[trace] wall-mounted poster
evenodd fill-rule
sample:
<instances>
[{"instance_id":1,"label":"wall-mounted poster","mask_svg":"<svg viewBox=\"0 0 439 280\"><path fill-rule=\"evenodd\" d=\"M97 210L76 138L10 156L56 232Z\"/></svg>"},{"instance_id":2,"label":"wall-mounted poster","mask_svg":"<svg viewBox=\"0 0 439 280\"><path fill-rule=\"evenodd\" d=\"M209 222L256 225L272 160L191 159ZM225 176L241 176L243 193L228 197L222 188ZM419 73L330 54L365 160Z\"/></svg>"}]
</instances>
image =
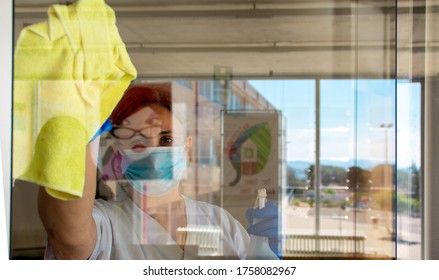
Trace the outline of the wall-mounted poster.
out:
<instances>
[{"instance_id":1,"label":"wall-mounted poster","mask_svg":"<svg viewBox=\"0 0 439 280\"><path fill-rule=\"evenodd\" d=\"M255 199L259 188L265 188L269 199L278 200L278 191L281 184L282 160L282 139L281 112L273 110L267 111L242 111L226 110L222 112L222 126L221 131L222 135L222 164L221 168L222 172L222 201L223 207L238 207Z\"/></svg>"}]
</instances>

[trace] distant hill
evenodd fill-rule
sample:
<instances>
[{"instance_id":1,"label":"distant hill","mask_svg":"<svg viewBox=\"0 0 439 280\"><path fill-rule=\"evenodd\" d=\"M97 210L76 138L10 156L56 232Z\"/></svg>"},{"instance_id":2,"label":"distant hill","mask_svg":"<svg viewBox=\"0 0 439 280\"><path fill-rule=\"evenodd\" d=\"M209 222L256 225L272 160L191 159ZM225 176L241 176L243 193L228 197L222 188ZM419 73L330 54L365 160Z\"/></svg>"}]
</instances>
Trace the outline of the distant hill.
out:
<instances>
[{"instance_id":1,"label":"distant hill","mask_svg":"<svg viewBox=\"0 0 439 280\"><path fill-rule=\"evenodd\" d=\"M355 162L336 161L325 160L321 161L321 166L331 166L343 168L347 168L351 167L355 164L359 167L363 169L369 169L377 165L377 163L369 161L363 160L359 160L354 163ZM306 161L289 161L287 164L289 168L291 168L295 171L295 175L299 180L303 180L306 179L306 175L305 171L310 165L314 164L314 163Z\"/></svg>"},{"instance_id":2,"label":"distant hill","mask_svg":"<svg viewBox=\"0 0 439 280\"><path fill-rule=\"evenodd\" d=\"M288 167L294 168L293 169L302 171L309 167L313 163L305 161L290 161L287 163Z\"/></svg>"},{"instance_id":3,"label":"distant hill","mask_svg":"<svg viewBox=\"0 0 439 280\"><path fill-rule=\"evenodd\" d=\"M368 169L374 167L378 163L365 160L350 161L346 162L340 161L325 161L325 160L321 162L321 165L335 166L340 167L346 168L351 167L355 165L363 169Z\"/></svg>"},{"instance_id":4,"label":"distant hill","mask_svg":"<svg viewBox=\"0 0 439 280\"><path fill-rule=\"evenodd\" d=\"M351 161L346 162L344 161L336 161L324 160L320 162L321 165L330 166L334 166L338 167L347 168L353 166L354 164L359 167L364 169L368 169L373 167L378 164L377 163L369 161L363 160L359 160L355 162ZM314 164L313 162L303 161L288 161L288 166L298 170L302 171L309 167L310 165Z\"/></svg>"}]
</instances>

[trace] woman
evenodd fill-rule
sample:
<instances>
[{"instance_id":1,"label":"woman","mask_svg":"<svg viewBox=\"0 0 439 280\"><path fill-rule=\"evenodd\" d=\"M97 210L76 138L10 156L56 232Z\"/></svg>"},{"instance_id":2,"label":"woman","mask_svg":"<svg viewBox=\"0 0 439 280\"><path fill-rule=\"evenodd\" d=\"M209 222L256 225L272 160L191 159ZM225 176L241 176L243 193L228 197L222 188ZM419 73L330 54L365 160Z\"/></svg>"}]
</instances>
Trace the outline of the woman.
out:
<instances>
[{"instance_id":1,"label":"woman","mask_svg":"<svg viewBox=\"0 0 439 280\"><path fill-rule=\"evenodd\" d=\"M112 164L114 175L125 188L126 198L108 201L100 199L94 200L96 192L96 167L93 162L93 143L89 143L87 161L86 184L83 198L76 201L61 201L48 196L42 188L39 197L39 212L48 235L46 259L188 259L200 257L199 252L191 250L193 246L187 246L186 241L190 239L191 229L210 229L214 242L220 249L215 251L216 255L226 258L245 258L250 239L245 229L225 210L209 203L196 201L182 195L180 191L180 183L186 169L188 154L192 146L192 138L187 135L185 128L173 112L170 91L139 85L129 88L111 115L114 158ZM277 216L271 220L277 224Z\"/></svg>"}]
</instances>

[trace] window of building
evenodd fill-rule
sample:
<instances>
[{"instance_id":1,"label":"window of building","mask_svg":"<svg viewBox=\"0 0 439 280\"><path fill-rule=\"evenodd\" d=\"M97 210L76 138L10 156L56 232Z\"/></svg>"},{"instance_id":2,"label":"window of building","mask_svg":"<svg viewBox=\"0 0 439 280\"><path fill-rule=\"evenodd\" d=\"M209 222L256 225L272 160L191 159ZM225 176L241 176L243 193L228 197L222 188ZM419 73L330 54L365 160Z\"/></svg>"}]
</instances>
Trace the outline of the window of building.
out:
<instances>
[{"instance_id":1,"label":"window of building","mask_svg":"<svg viewBox=\"0 0 439 280\"><path fill-rule=\"evenodd\" d=\"M182 192L189 198L225 208L246 229L245 209L253 207L258 188L268 188L268 198L278 203L282 219L279 225L280 249L284 258L421 259L426 258L424 225L427 221L423 206L431 201L423 199L429 191L424 188L425 162L429 159L424 148L426 124L423 115L429 106L424 99L435 90L436 56L436 26L437 7L421 1L322 1L318 3L273 1L258 3L246 1L219 1L214 5L201 0L193 1L183 8L178 1L131 1L107 0L107 4L116 12L118 30L138 74L133 83L151 86L160 91L171 90L172 107L178 120L185 124L184 135L192 137L192 147L188 155L188 167L181 185ZM46 235L37 213L37 188L29 182L17 180L12 188L11 233L11 258L41 258L46 244ZM30 82L15 79L15 89L30 88L40 114L36 115L26 109L18 95L14 96L13 143L18 148L25 139L21 132L33 132L32 126L39 127L46 116L43 108L56 109L51 98L43 98L42 92L53 85L53 80L38 81L30 86ZM15 49L19 46L18 36L25 27L47 20L47 9L57 1L36 1L16 0L14 10ZM209 228L209 236L215 236L214 248L202 247L199 252L203 258L231 258L216 228ZM104 185L101 193L114 200L125 185L100 177L96 186ZM107 163L114 143L113 135L105 132L102 136L98 165ZM13 163L34 153L31 145L27 150L14 151ZM230 189L225 185L233 178L245 185ZM199 229L185 228L179 234L193 234ZM23 171L13 164L11 173L19 175ZM227 166L231 168L231 173L224 172ZM65 106L66 113L74 107ZM32 134L31 142L38 136Z\"/></svg>"}]
</instances>

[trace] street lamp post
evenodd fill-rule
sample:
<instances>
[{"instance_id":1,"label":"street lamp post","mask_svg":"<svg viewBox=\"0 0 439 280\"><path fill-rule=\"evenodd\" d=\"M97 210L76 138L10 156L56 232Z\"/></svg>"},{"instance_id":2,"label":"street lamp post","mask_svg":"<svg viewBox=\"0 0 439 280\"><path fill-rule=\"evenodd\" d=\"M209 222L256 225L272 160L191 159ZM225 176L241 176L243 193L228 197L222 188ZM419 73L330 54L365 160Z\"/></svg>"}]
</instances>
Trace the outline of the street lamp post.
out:
<instances>
[{"instance_id":1,"label":"street lamp post","mask_svg":"<svg viewBox=\"0 0 439 280\"><path fill-rule=\"evenodd\" d=\"M393 127L393 125L392 123L389 123L385 124L381 124L380 127L385 129L385 163L387 166L388 162L388 132L389 128Z\"/></svg>"},{"instance_id":2,"label":"street lamp post","mask_svg":"<svg viewBox=\"0 0 439 280\"><path fill-rule=\"evenodd\" d=\"M384 174L384 187L386 187L389 185L391 185L391 183L389 183L388 168L388 135L389 129L393 127L393 124L391 123L387 123L385 124L381 124L380 127L385 129L385 144L384 142L385 148L385 155Z\"/></svg>"},{"instance_id":3,"label":"street lamp post","mask_svg":"<svg viewBox=\"0 0 439 280\"><path fill-rule=\"evenodd\" d=\"M385 124L381 124L380 127L381 128L385 129L385 155L384 176L384 187L388 187L387 186L392 184L393 183L389 182L389 178L388 174L389 172L388 163L388 135L389 129L393 127L393 123L389 123ZM393 234L392 238L397 242L399 238L398 237L399 233L396 233L396 229L398 224L401 226L401 223L398 223L397 219L397 213L394 213L394 222L397 223L393 225L394 231L393 229Z\"/></svg>"}]
</instances>

